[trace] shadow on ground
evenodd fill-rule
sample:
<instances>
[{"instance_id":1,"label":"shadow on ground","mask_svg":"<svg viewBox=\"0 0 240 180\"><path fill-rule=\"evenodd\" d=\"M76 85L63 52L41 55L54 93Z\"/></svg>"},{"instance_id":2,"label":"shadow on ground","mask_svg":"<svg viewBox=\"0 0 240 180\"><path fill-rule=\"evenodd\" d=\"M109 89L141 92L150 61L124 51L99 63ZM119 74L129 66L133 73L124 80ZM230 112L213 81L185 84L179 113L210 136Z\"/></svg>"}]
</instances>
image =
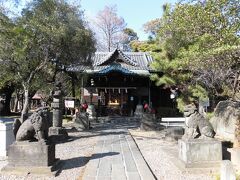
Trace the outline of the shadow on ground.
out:
<instances>
[{"instance_id":1,"label":"shadow on ground","mask_svg":"<svg viewBox=\"0 0 240 180\"><path fill-rule=\"evenodd\" d=\"M89 160L96 159L100 159L107 156L112 156L120 154L117 152L108 152L106 153L96 153L91 155L91 157L77 157L64 160L61 160L61 164L62 164L61 168L56 175L57 176L59 176L63 170L65 170L81 167L86 165L89 161Z\"/></svg>"},{"instance_id":2,"label":"shadow on ground","mask_svg":"<svg viewBox=\"0 0 240 180\"><path fill-rule=\"evenodd\" d=\"M225 160L231 160L231 154L228 149L233 148L233 143L229 141L223 141L222 144L222 152L223 154L222 159Z\"/></svg>"},{"instance_id":3,"label":"shadow on ground","mask_svg":"<svg viewBox=\"0 0 240 180\"><path fill-rule=\"evenodd\" d=\"M103 123L93 123L91 124L92 128L89 130L83 130L75 128L73 124L73 126L72 128L66 129L69 134L69 138L66 140L59 142L58 142L55 144L64 143L70 142L81 138L88 138L97 136L116 135L124 134L128 134L128 133L127 129L136 128L138 128L140 125L141 124L137 121L133 121L125 120L125 118L124 118L120 120L114 120L114 117L111 121ZM79 135L71 135L71 133L76 133L74 132L79 132ZM110 129L111 129L111 131L107 131Z\"/></svg>"}]
</instances>

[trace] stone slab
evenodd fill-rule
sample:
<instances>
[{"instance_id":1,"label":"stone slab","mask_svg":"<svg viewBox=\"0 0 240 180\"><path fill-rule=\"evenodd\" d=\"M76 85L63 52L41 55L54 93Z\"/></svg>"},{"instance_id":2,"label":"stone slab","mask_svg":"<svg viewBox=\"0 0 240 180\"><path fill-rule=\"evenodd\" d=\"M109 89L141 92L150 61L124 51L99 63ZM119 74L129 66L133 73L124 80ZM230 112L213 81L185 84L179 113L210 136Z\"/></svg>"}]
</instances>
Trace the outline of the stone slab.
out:
<instances>
[{"instance_id":1,"label":"stone slab","mask_svg":"<svg viewBox=\"0 0 240 180\"><path fill-rule=\"evenodd\" d=\"M128 172L127 175L127 179L130 180L141 180L141 178L139 174L140 173L134 172Z\"/></svg>"},{"instance_id":2,"label":"stone slab","mask_svg":"<svg viewBox=\"0 0 240 180\"><path fill-rule=\"evenodd\" d=\"M138 166L138 168L141 178L145 180L145 179L150 180L155 180L155 179L152 173L146 163L144 164L137 164Z\"/></svg>"},{"instance_id":3,"label":"stone slab","mask_svg":"<svg viewBox=\"0 0 240 180\"><path fill-rule=\"evenodd\" d=\"M10 145L15 141L15 137L14 136L12 127L13 123L13 119L8 119L10 118L6 119L6 118L4 119L0 118L0 159L6 159L7 157L7 151Z\"/></svg>"},{"instance_id":4,"label":"stone slab","mask_svg":"<svg viewBox=\"0 0 240 180\"><path fill-rule=\"evenodd\" d=\"M133 158L131 154L125 154L124 157L126 167L126 171L129 172L137 172L138 171L135 163Z\"/></svg>"},{"instance_id":5,"label":"stone slab","mask_svg":"<svg viewBox=\"0 0 240 180\"><path fill-rule=\"evenodd\" d=\"M126 132L128 132L125 128L115 129L108 128L110 129L103 131L107 134L100 137L98 142L94 148L94 154L100 154L98 158L99 162L98 166L91 163L91 159L87 165L87 168L97 169L97 174L85 171L83 175L83 179L100 179L107 180L105 179L120 180L130 180L147 179L152 180L150 179L155 179L151 171L147 165L138 149L136 144L131 136ZM119 131L119 134L114 134Z\"/></svg>"},{"instance_id":6,"label":"stone slab","mask_svg":"<svg viewBox=\"0 0 240 180\"><path fill-rule=\"evenodd\" d=\"M7 165L1 169L1 173L6 174L8 174L13 175L11 174L18 175L24 175L31 174L47 176L56 176L60 170L62 165L62 162L59 160L57 158L53 165L49 166L38 166L40 167L32 166L33 167L27 166L13 166Z\"/></svg>"},{"instance_id":7,"label":"stone slab","mask_svg":"<svg viewBox=\"0 0 240 180\"><path fill-rule=\"evenodd\" d=\"M178 155L178 150L170 147L162 147L162 149L165 153L169 155L170 159L168 160L171 161L176 168L182 173L187 174L219 174L220 172L220 166L216 167L197 167L192 168L186 167L185 163L181 160L180 159Z\"/></svg>"},{"instance_id":8,"label":"stone slab","mask_svg":"<svg viewBox=\"0 0 240 180\"><path fill-rule=\"evenodd\" d=\"M200 168L209 167L214 167L219 166L220 168L220 164L222 159L222 145L220 141L213 139L198 139L184 140L180 139L178 142L179 150L179 159L180 159L185 163L185 167L190 168L197 168L202 167Z\"/></svg>"},{"instance_id":9,"label":"stone slab","mask_svg":"<svg viewBox=\"0 0 240 180\"><path fill-rule=\"evenodd\" d=\"M63 141L67 139L68 138L68 134L66 130L67 129L65 129L61 127L50 127L49 130L49 134L48 132L49 136L49 139L54 142Z\"/></svg>"},{"instance_id":10,"label":"stone slab","mask_svg":"<svg viewBox=\"0 0 240 180\"><path fill-rule=\"evenodd\" d=\"M44 142L33 142L24 141L20 142L16 142L12 144L9 148L8 155L8 164L0 170L4 173L21 174L23 175L28 173L42 175L46 175L55 176L55 175L60 168L61 165L60 160L55 158L55 145L53 144L47 144Z\"/></svg>"},{"instance_id":11,"label":"stone slab","mask_svg":"<svg viewBox=\"0 0 240 180\"><path fill-rule=\"evenodd\" d=\"M235 135L235 130L237 126L237 123L239 119L240 113L239 109L240 105L240 102L228 100L224 101L220 101L217 105L214 112L214 115L210 120L211 123L217 136L218 136L225 140L234 142L236 140Z\"/></svg>"},{"instance_id":12,"label":"stone slab","mask_svg":"<svg viewBox=\"0 0 240 180\"><path fill-rule=\"evenodd\" d=\"M88 166L84 171L85 174L91 176L96 177L97 175L97 168L92 167Z\"/></svg>"},{"instance_id":13,"label":"stone slab","mask_svg":"<svg viewBox=\"0 0 240 180\"><path fill-rule=\"evenodd\" d=\"M231 161L233 164L234 165L238 167L240 167L240 148L229 148L228 151L229 151L231 155L230 154L231 160Z\"/></svg>"},{"instance_id":14,"label":"stone slab","mask_svg":"<svg viewBox=\"0 0 240 180\"><path fill-rule=\"evenodd\" d=\"M101 162L98 170L98 177L103 177L107 176L107 177L111 176L111 164L109 163Z\"/></svg>"},{"instance_id":15,"label":"stone slab","mask_svg":"<svg viewBox=\"0 0 240 180\"><path fill-rule=\"evenodd\" d=\"M46 166L50 166L54 164L56 160L55 157L55 147L54 143L49 145L44 143L38 142L27 142L23 141L21 142L16 142L11 145L10 145L8 153L8 165L15 167L19 166L20 167L37 167L42 166L42 167Z\"/></svg>"},{"instance_id":16,"label":"stone slab","mask_svg":"<svg viewBox=\"0 0 240 180\"><path fill-rule=\"evenodd\" d=\"M111 177L109 176L100 176L102 177L97 177L96 180L111 180Z\"/></svg>"},{"instance_id":17,"label":"stone slab","mask_svg":"<svg viewBox=\"0 0 240 180\"><path fill-rule=\"evenodd\" d=\"M221 180L236 180L236 177L234 169L232 165L231 161L227 160L223 160L225 161L222 161L221 166Z\"/></svg>"}]
</instances>

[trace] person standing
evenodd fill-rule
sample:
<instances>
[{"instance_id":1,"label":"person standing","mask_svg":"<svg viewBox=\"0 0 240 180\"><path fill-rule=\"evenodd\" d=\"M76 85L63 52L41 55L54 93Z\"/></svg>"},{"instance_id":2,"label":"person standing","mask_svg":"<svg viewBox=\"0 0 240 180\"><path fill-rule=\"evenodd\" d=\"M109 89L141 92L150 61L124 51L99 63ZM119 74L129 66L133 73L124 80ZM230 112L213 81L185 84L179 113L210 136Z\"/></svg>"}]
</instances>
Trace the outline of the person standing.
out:
<instances>
[{"instance_id":1,"label":"person standing","mask_svg":"<svg viewBox=\"0 0 240 180\"><path fill-rule=\"evenodd\" d=\"M145 101L143 105L144 112L148 112L149 110L149 106L147 102Z\"/></svg>"},{"instance_id":2,"label":"person standing","mask_svg":"<svg viewBox=\"0 0 240 180\"><path fill-rule=\"evenodd\" d=\"M88 105L86 101L82 104L82 108L85 113L88 107Z\"/></svg>"}]
</instances>

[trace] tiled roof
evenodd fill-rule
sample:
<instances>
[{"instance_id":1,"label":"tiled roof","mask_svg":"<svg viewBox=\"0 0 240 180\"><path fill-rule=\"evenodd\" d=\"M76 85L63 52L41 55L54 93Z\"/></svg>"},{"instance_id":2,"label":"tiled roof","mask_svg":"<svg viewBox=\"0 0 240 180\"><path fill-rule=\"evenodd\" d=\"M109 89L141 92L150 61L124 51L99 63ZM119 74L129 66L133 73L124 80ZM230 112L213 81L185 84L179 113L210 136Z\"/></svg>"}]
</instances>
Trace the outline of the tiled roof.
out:
<instances>
[{"instance_id":1,"label":"tiled roof","mask_svg":"<svg viewBox=\"0 0 240 180\"><path fill-rule=\"evenodd\" d=\"M90 72L95 72L102 71L107 68L108 70L110 66L116 65L116 64L122 68L131 71L136 71L140 72L145 71L143 72L153 70L150 68L150 64L154 61L153 60L150 54L145 52L122 52L121 50L117 49L112 52L96 52L92 59L92 61L93 67L78 65L71 65L73 66L67 68L68 71L81 72L85 72L83 71Z\"/></svg>"},{"instance_id":2,"label":"tiled roof","mask_svg":"<svg viewBox=\"0 0 240 180\"><path fill-rule=\"evenodd\" d=\"M119 65L115 64L117 65L112 65L102 69L103 70L101 70L96 73L101 74L105 74L112 71L119 71L125 74L134 74L134 72L129 70L128 69L123 67L120 65Z\"/></svg>"}]
</instances>

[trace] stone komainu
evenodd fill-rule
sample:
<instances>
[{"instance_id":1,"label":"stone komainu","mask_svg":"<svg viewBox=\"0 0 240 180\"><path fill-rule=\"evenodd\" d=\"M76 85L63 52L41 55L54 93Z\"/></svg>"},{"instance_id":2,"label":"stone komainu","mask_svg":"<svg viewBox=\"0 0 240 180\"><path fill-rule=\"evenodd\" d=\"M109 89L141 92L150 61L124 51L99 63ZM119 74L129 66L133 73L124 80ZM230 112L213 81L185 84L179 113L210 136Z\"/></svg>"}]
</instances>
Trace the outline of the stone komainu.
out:
<instances>
[{"instance_id":1,"label":"stone komainu","mask_svg":"<svg viewBox=\"0 0 240 180\"><path fill-rule=\"evenodd\" d=\"M188 121L186 122L185 133L183 137L183 139L187 139L202 138L213 138L215 135L215 133L212 126L208 120L198 112L196 106L193 104L189 104L191 105L187 105L184 109L184 115L187 117L189 117Z\"/></svg>"},{"instance_id":2,"label":"stone komainu","mask_svg":"<svg viewBox=\"0 0 240 180\"><path fill-rule=\"evenodd\" d=\"M29 118L22 123L21 123L19 119L16 119L13 125L13 131L16 138L16 141L23 141L27 140L32 141L39 140L37 141L47 140L48 136L48 130L49 126L48 117L48 109L46 108L38 108Z\"/></svg>"}]
</instances>

